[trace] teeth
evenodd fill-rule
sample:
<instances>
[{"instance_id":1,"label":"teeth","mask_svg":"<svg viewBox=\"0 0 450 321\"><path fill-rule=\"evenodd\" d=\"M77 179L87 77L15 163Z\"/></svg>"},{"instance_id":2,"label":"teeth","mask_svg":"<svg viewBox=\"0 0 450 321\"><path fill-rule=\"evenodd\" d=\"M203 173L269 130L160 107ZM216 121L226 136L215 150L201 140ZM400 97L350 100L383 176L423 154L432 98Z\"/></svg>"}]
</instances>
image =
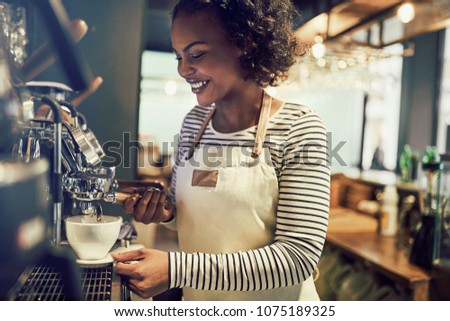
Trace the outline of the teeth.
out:
<instances>
[{"instance_id":1,"label":"teeth","mask_svg":"<svg viewBox=\"0 0 450 321\"><path fill-rule=\"evenodd\" d=\"M206 85L207 81L200 81L202 82L192 83L191 84L192 88L197 89L205 85Z\"/></svg>"}]
</instances>

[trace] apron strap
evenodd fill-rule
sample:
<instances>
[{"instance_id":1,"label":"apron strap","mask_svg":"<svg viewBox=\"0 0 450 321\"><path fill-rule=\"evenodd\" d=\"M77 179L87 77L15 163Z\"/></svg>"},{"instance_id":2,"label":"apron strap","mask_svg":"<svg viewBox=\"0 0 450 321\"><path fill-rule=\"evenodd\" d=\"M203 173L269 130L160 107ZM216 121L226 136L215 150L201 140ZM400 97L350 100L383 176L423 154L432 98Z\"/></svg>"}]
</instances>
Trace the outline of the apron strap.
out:
<instances>
[{"instance_id":1,"label":"apron strap","mask_svg":"<svg viewBox=\"0 0 450 321\"><path fill-rule=\"evenodd\" d=\"M272 97L264 91L262 105L260 113L255 140L254 149L253 147L252 156L254 158L258 158L261 153L267 129L268 121L270 117L270 113L272 102Z\"/></svg>"},{"instance_id":2,"label":"apron strap","mask_svg":"<svg viewBox=\"0 0 450 321\"><path fill-rule=\"evenodd\" d=\"M267 128L268 121L270 117L270 113L272 102L272 97L264 91L263 94L263 99L257 129L255 140L255 144L253 148L252 155L253 158L259 157L262 150L264 140ZM199 143L202 136L209 122L213 116L216 110L216 107L213 108L204 120L193 142L190 147L188 152L187 159L190 159L193 155L195 149Z\"/></svg>"},{"instance_id":3,"label":"apron strap","mask_svg":"<svg viewBox=\"0 0 450 321\"><path fill-rule=\"evenodd\" d=\"M193 155L195 149L199 143L200 141L200 139L204 132L208 123L214 114L216 109L216 107L213 107L213 108L204 120L194 140L189 149L187 159L190 159Z\"/></svg>"}]
</instances>

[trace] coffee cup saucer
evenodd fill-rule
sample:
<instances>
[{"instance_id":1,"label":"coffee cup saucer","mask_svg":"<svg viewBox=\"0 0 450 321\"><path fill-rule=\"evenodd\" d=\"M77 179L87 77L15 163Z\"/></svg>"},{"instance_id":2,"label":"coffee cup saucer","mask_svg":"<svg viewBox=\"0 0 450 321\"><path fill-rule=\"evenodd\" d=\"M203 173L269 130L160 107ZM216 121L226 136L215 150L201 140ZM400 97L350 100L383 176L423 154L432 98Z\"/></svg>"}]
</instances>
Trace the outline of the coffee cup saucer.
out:
<instances>
[{"instance_id":1,"label":"coffee cup saucer","mask_svg":"<svg viewBox=\"0 0 450 321\"><path fill-rule=\"evenodd\" d=\"M111 255L109 254L107 254L104 258L95 260L77 259L76 262L80 265L99 265L108 264L113 262L113 259Z\"/></svg>"},{"instance_id":2,"label":"coffee cup saucer","mask_svg":"<svg viewBox=\"0 0 450 321\"><path fill-rule=\"evenodd\" d=\"M132 244L131 246L125 247L120 246L115 248L108 253L104 258L95 260L77 259L76 262L81 266L93 266L109 264L113 262L114 262L114 260L111 255L112 254L117 254L140 249L145 247L141 244Z\"/></svg>"}]
</instances>

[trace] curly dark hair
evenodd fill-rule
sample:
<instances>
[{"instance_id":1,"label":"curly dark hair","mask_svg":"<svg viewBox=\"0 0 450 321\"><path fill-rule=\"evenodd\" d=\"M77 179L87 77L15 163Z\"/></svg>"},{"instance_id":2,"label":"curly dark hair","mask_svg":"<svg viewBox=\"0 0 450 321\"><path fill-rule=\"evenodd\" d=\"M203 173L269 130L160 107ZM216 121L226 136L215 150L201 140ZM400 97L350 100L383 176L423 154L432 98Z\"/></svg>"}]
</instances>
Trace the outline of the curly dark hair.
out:
<instances>
[{"instance_id":1,"label":"curly dark hair","mask_svg":"<svg viewBox=\"0 0 450 321\"><path fill-rule=\"evenodd\" d=\"M193 14L202 10L215 10L229 34L229 40L244 52L240 62L243 69L247 71L247 78L253 79L262 87L279 85L282 81L286 79L289 68L296 62L297 58L305 53L304 49L292 32L292 21L295 16L296 8L289 0L180 0L172 12L172 21L181 13L186 14Z\"/></svg>"}]
</instances>

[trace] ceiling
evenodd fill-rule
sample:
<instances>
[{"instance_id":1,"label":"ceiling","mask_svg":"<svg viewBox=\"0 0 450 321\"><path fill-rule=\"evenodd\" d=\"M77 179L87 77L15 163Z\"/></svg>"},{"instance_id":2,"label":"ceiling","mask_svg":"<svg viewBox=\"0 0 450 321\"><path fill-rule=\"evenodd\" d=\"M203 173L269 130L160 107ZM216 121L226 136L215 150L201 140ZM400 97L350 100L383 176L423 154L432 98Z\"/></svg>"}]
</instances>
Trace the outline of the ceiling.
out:
<instances>
[{"instance_id":1,"label":"ceiling","mask_svg":"<svg viewBox=\"0 0 450 321\"><path fill-rule=\"evenodd\" d=\"M303 42L312 43L315 36L319 34L329 41L347 39L358 33L364 33L368 39L364 40L367 45L382 48L394 43L405 42L419 35L448 27L450 23L450 0L422 0L408 1L414 4L415 12L415 19L403 25L397 17L397 9L406 1L398 0L351 0L347 1L331 0L319 1L331 3L328 8L322 8L311 15L296 28L296 34Z\"/></svg>"},{"instance_id":2,"label":"ceiling","mask_svg":"<svg viewBox=\"0 0 450 321\"><path fill-rule=\"evenodd\" d=\"M313 1L298 1L301 11L303 2L305 6L303 10L307 12L307 16L295 27L297 36L303 41L309 43L313 42L314 37L318 34L325 35L326 38L334 38L346 33L368 22L373 21L391 11L403 1L399 0L357 0L345 1L333 0ZM322 2L322 6L318 5Z\"/></svg>"},{"instance_id":3,"label":"ceiling","mask_svg":"<svg viewBox=\"0 0 450 321\"><path fill-rule=\"evenodd\" d=\"M388 17L395 16L395 11L403 1L399 0L293 0L300 12L294 22L294 27L296 34L303 42L312 43L315 35L321 34L332 40L354 33L363 29L369 30L376 22L385 21ZM171 52L170 35L170 12L178 0L148 0L146 49L150 50ZM417 23L410 23L400 38L412 37L421 33L442 28L450 24L450 0L415 0L416 10L423 12L422 19L416 19ZM383 46L382 40L378 42L377 46Z\"/></svg>"}]
</instances>

